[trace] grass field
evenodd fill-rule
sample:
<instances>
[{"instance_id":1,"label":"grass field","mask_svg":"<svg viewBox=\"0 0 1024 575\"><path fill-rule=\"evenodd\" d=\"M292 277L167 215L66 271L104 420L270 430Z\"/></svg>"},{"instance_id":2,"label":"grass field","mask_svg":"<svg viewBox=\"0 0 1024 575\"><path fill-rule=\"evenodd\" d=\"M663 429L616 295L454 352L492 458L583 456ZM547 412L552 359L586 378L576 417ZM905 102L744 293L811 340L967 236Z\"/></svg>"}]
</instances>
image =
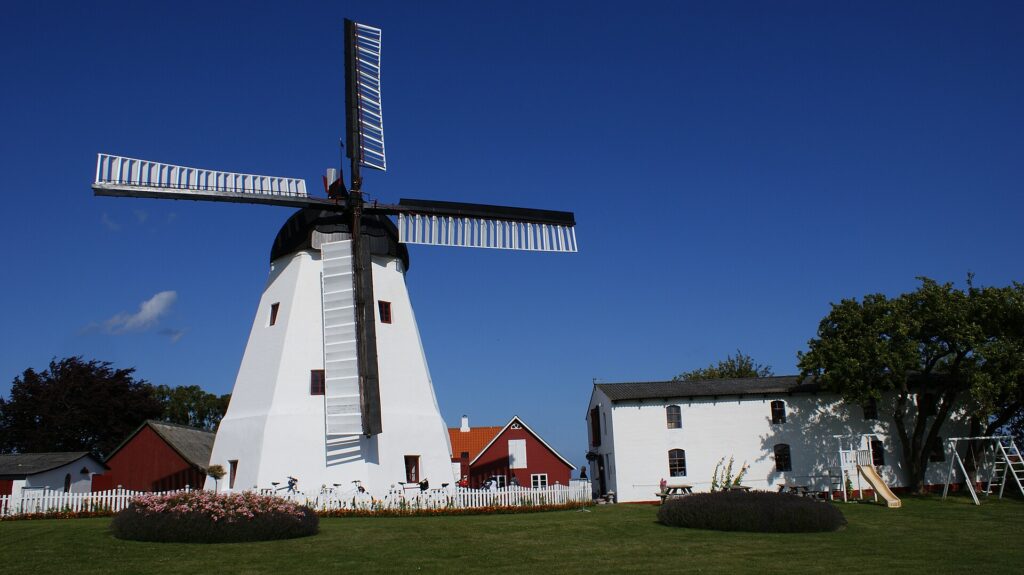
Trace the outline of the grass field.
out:
<instances>
[{"instance_id":1,"label":"grass field","mask_svg":"<svg viewBox=\"0 0 1024 575\"><path fill-rule=\"evenodd\" d=\"M109 519L85 519L0 522L0 572L5 573L282 573L501 573L688 572L769 573L871 572L902 573L1022 572L1024 553L1019 537L1024 528L1024 502L993 500L978 508L962 497L944 502L936 498L908 499L900 510L865 504L838 504L850 523L843 531L819 534L765 534L727 533L664 527L655 522L657 507L648 505L599 506L588 512L569 511L531 514L457 517L324 519L318 536L278 542L215 545L138 543L113 539L108 532Z\"/></svg>"}]
</instances>

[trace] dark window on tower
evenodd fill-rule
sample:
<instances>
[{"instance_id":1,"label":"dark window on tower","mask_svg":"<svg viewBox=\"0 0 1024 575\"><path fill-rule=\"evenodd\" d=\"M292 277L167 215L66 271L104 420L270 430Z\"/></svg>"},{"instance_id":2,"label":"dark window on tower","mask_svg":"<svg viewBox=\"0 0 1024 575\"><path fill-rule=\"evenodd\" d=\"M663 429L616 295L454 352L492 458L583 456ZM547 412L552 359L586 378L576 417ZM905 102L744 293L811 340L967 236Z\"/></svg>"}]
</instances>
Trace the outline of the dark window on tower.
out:
<instances>
[{"instance_id":1,"label":"dark window on tower","mask_svg":"<svg viewBox=\"0 0 1024 575\"><path fill-rule=\"evenodd\" d=\"M311 370L310 375L310 395L325 395L325 371L321 369L319 370Z\"/></svg>"},{"instance_id":2,"label":"dark window on tower","mask_svg":"<svg viewBox=\"0 0 1024 575\"><path fill-rule=\"evenodd\" d=\"M418 477L419 467L419 456L411 455L405 455L406 482L415 483L419 481Z\"/></svg>"},{"instance_id":3,"label":"dark window on tower","mask_svg":"<svg viewBox=\"0 0 1024 575\"><path fill-rule=\"evenodd\" d=\"M236 477L237 470L238 460L229 460L229 489L234 489Z\"/></svg>"},{"instance_id":4,"label":"dark window on tower","mask_svg":"<svg viewBox=\"0 0 1024 575\"><path fill-rule=\"evenodd\" d=\"M672 429L681 429L681 410L679 405L671 405L666 407L667 428Z\"/></svg>"},{"instance_id":5,"label":"dark window on tower","mask_svg":"<svg viewBox=\"0 0 1024 575\"><path fill-rule=\"evenodd\" d=\"M272 326L276 324L279 308L279 303L272 303L270 311L269 326Z\"/></svg>"},{"instance_id":6,"label":"dark window on tower","mask_svg":"<svg viewBox=\"0 0 1024 575\"><path fill-rule=\"evenodd\" d=\"M378 302L379 314L381 323L385 323L388 324L392 323L391 303L386 301L379 300Z\"/></svg>"},{"instance_id":7,"label":"dark window on tower","mask_svg":"<svg viewBox=\"0 0 1024 575\"><path fill-rule=\"evenodd\" d=\"M679 477L686 476L686 471L685 450L679 449L673 449L668 452L669 468L669 475L672 477Z\"/></svg>"},{"instance_id":8,"label":"dark window on tower","mask_svg":"<svg viewBox=\"0 0 1024 575\"><path fill-rule=\"evenodd\" d=\"M789 444L776 444L773 448L774 455L777 471L782 472L792 471L791 454Z\"/></svg>"},{"instance_id":9,"label":"dark window on tower","mask_svg":"<svg viewBox=\"0 0 1024 575\"><path fill-rule=\"evenodd\" d=\"M942 437L937 437L929 456L929 462L943 462L946 460L945 455L945 451L943 445L943 441Z\"/></svg>"},{"instance_id":10,"label":"dark window on tower","mask_svg":"<svg viewBox=\"0 0 1024 575\"><path fill-rule=\"evenodd\" d=\"M771 401L771 415L773 424L781 424L786 422L786 418L785 405L784 401L779 400Z\"/></svg>"},{"instance_id":11,"label":"dark window on tower","mask_svg":"<svg viewBox=\"0 0 1024 575\"><path fill-rule=\"evenodd\" d=\"M872 463L875 467L885 465L885 459L884 446L882 441L878 439L872 439L871 441Z\"/></svg>"},{"instance_id":12,"label":"dark window on tower","mask_svg":"<svg viewBox=\"0 0 1024 575\"><path fill-rule=\"evenodd\" d=\"M877 406L877 402L875 398L869 398L862 406L863 412L863 416L864 420L874 420L878 419Z\"/></svg>"},{"instance_id":13,"label":"dark window on tower","mask_svg":"<svg viewBox=\"0 0 1024 575\"><path fill-rule=\"evenodd\" d=\"M599 410L599 407L593 407L590 412L591 443L592 446L601 446L601 430Z\"/></svg>"}]
</instances>

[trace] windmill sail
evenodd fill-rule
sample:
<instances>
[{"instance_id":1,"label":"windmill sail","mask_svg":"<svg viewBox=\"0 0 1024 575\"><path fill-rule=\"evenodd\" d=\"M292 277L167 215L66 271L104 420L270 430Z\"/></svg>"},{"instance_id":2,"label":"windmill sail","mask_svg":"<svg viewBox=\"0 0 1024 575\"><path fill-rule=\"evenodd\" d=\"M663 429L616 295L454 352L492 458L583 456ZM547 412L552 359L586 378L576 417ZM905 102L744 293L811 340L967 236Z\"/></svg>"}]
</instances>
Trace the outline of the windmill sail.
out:
<instances>
[{"instance_id":1,"label":"windmill sail","mask_svg":"<svg viewBox=\"0 0 1024 575\"><path fill-rule=\"evenodd\" d=\"M92 187L96 195L220 201L244 203L259 203L303 207L327 202L325 200L308 197L304 179L255 175L195 168L99 153L97 160L96 175Z\"/></svg>"},{"instance_id":2,"label":"windmill sail","mask_svg":"<svg viewBox=\"0 0 1024 575\"><path fill-rule=\"evenodd\" d=\"M361 311L357 306L353 269L352 240L337 241L321 245L323 268L322 290L323 308L323 332L325 372L325 407L326 431L328 435L369 435L380 432L380 411L379 388L376 376L376 347L374 343L372 356L373 368L371 381L361 380L359 365L359 344L357 314Z\"/></svg>"},{"instance_id":3,"label":"windmill sail","mask_svg":"<svg viewBox=\"0 0 1024 575\"><path fill-rule=\"evenodd\" d=\"M383 171L387 170L384 142L380 75L381 52L381 29L345 19L346 83L346 93L347 155L360 165Z\"/></svg>"},{"instance_id":4,"label":"windmill sail","mask_svg":"<svg viewBox=\"0 0 1024 575\"><path fill-rule=\"evenodd\" d=\"M435 201L402 199L394 211L398 214L399 240L404 243L446 246L471 247L528 251L577 252L574 215L569 212Z\"/></svg>"}]
</instances>

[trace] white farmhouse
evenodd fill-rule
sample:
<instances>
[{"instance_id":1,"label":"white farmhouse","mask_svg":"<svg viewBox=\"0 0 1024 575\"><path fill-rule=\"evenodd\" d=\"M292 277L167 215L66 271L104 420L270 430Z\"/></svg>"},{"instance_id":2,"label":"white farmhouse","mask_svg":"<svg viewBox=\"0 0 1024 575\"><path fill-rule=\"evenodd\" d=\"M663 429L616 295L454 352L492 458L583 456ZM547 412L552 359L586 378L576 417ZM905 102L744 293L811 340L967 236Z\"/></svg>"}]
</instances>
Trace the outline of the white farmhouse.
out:
<instances>
[{"instance_id":1,"label":"white farmhouse","mask_svg":"<svg viewBox=\"0 0 1024 575\"><path fill-rule=\"evenodd\" d=\"M587 412L590 470L594 488L601 494L614 492L618 501L654 501L660 482L691 485L694 491L709 491L716 464L734 458L734 474L748 464L742 484L754 489L777 490L780 485L805 487L815 492L842 489L838 435L848 437L844 444L863 449L871 448L876 469L888 486L898 487L905 484L898 437L891 421L892 399L863 406L845 404L837 394L821 391L816 384L803 382L794 376L679 382L595 383ZM945 482L945 452L935 452L925 478L926 485ZM966 435L967 425L961 415L948 422L942 436ZM918 404L927 409L930 402L924 397ZM852 473L855 488L858 474Z\"/></svg>"}]
</instances>

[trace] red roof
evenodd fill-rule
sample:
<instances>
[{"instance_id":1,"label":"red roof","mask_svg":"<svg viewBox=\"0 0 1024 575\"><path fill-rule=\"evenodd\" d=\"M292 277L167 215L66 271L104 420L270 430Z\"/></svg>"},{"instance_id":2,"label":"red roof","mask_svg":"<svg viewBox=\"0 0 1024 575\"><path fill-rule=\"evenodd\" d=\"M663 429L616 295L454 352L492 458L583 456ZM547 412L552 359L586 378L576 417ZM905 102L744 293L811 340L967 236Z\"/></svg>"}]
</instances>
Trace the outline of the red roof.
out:
<instances>
[{"instance_id":1,"label":"red roof","mask_svg":"<svg viewBox=\"0 0 1024 575\"><path fill-rule=\"evenodd\" d=\"M460 427L448 428L452 449L452 457L456 459L460 458L462 452L468 452L470 461L474 459L485 448L498 433L504 429L504 426L490 426L486 427L475 427L466 432L460 431Z\"/></svg>"}]
</instances>

